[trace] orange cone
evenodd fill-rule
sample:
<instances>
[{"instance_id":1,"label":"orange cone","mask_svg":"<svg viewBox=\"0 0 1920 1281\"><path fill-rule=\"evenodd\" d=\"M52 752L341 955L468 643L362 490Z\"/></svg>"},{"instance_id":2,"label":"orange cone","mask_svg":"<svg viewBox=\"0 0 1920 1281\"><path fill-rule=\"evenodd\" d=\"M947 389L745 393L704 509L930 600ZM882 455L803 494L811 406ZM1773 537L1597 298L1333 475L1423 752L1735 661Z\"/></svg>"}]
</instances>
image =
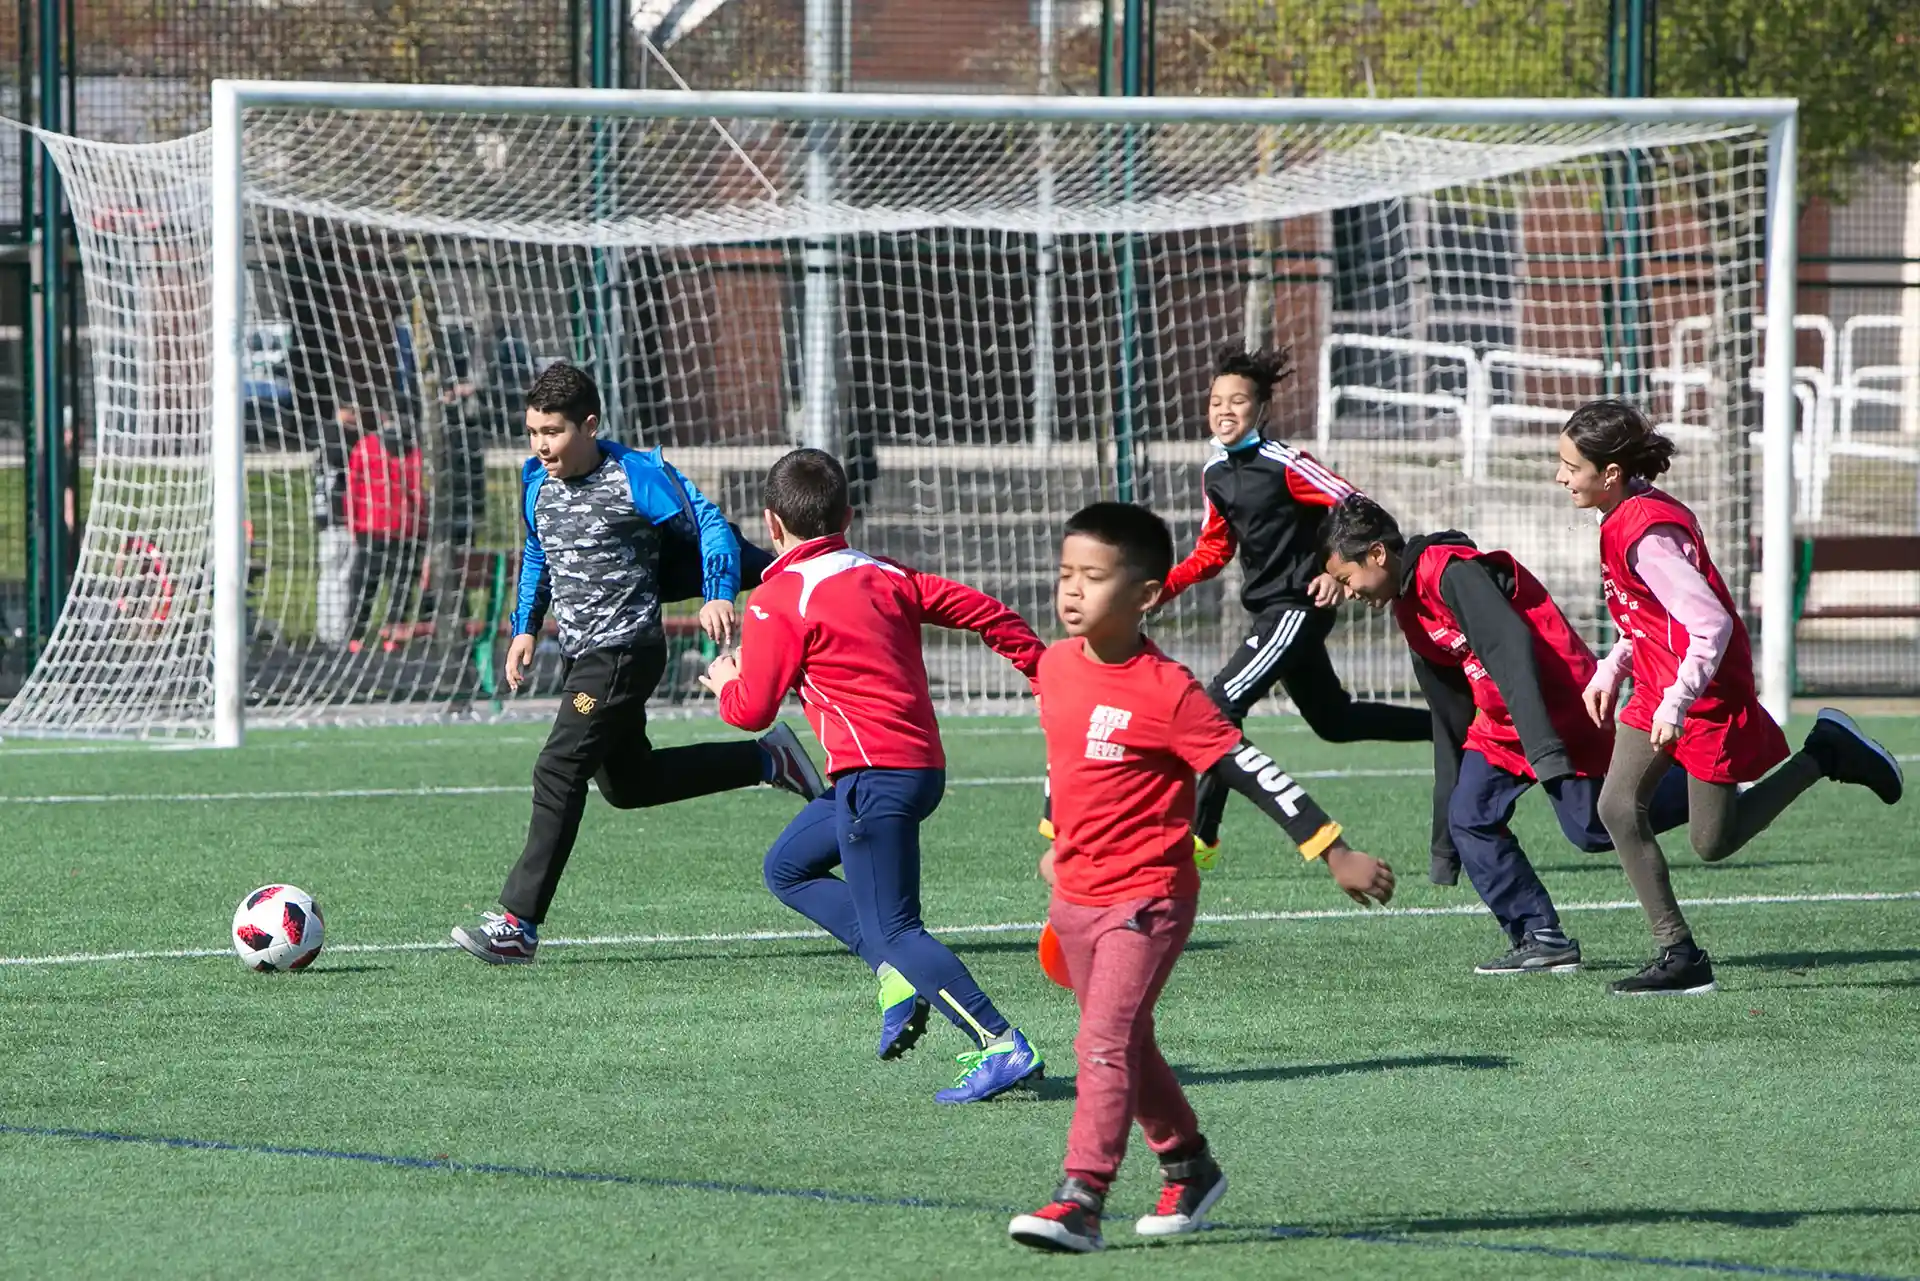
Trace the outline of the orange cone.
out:
<instances>
[{"instance_id":1,"label":"orange cone","mask_svg":"<svg viewBox=\"0 0 1920 1281\"><path fill-rule=\"evenodd\" d=\"M1073 990L1063 949L1052 925L1049 921L1044 927L1039 940L1038 951L1039 960L1042 970L1053 982L1066 989Z\"/></svg>"}]
</instances>

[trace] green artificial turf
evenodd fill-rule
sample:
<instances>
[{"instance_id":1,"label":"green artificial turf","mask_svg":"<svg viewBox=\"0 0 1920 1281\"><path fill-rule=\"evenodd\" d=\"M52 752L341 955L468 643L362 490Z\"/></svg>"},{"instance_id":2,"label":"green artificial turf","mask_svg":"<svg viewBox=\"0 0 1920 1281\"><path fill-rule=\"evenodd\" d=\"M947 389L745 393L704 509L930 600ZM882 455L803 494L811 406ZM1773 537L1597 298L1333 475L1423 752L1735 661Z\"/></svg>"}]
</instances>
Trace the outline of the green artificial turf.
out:
<instances>
[{"instance_id":1,"label":"green artificial turf","mask_svg":"<svg viewBox=\"0 0 1920 1281\"><path fill-rule=\"evenodd\" d=\"M1056 1180L1072 1103L1074 1008L1032 959L1045 893L1033 873L1041 745L1028 720L951 722L952 790L926 830L926 916L933 926L1012 926L950 935L985 987L1049 1058L1040 1090L958 1110L932 1103L965 1043L942 1023L901 1063L876 1062L874 989L860 966L819 939L713 938L805 929L761 887L759 859L797 802L765 789L624 814L593 800L535 966L493 970L444 945L447 928L489 907L525 830L527 777L542 725L259 733L238 753L0 747L0 957L223 949L232 906L258 884L292 881L326 908L328 951L305 974L256 976L228 955L0 966L0 1276L618 1276L706 1277L1219 1276L1457 1277L1896 1276L1920 1272L1919 900L1735 902L1689 910L1724 989L1705 999L1622 1001L1602 989L1651 954L1639 911L1605 907L1629 896L1612 857L1573 851L1535 797L1515 821L1588 956L1584 974L1497 981L1470 973L1502 940L1485 916L1360 913L1238 801L1203 896L1203 921L1159 1008L1160 1035L1233 1182L1209 1233L1148 1247L1129 1226L1152 1202L1156 1171L1137 1145L1110 1202L1108 1253L1096 1259L1034 1256L1005 1240L1008 1213L1037 1206ZM1888 811L1861 790L1823 784L1742 855L1709 868L1669 841L1682 896L1729 899L1920 891L1911 809ZM1417 745L1328 746L1282 720L1252 730L1294 772L1348 771L1308 783L1359 844L1396 864L1405 908L1467 906L1472 891L1426 885L1427 750ZM1920 752L1920 726L1884 720L1868 725L1902 753ZM660 743L728 733L698 720L658 726Z\"/></svg>"}]
</instances>

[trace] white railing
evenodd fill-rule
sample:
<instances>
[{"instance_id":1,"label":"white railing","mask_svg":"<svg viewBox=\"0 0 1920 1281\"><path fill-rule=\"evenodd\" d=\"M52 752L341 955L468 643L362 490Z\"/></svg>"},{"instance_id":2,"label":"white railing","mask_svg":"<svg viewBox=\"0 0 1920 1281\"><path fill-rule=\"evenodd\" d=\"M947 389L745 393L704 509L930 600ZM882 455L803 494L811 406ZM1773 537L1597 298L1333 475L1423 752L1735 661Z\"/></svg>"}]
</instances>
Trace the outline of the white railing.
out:
<instances>
[{"instance_id":1,"label":"white railing","mask_svg":"<svg viewBox=\"0 0 1920 1281\"><path fill-rule=\"evenodd\" d=\"M1838 430L1841 441L1850 442L1853 434L1855 410L1861 403L1889 407L1898 410L1903 432L1920 430L1920 365L1858 365L1856 358L1856 340L1861 332L1871 330L1906 331L1913 323L1901 315L1854 315L1842 324L1839 337ZM1911 346L1920 351L1920 333L1911 339ZM1891 383L1891 388L1874 384Z\"/></svg>"},{"instance_id":2,"label":"white railing","mask_svg":"<svg viewBox=\"0 0 1920 1281\"><path fill-rule=\"evenodd\" d=\"M1564 406L1495 396L1494 373L1501 368L1597 378L1609 371L1600 359L1501 349L1478 351L1469 346L1363 334L1329 334L1321 345L1316 447L1326 452L1341 402L1433 409L1454 416L1460 427L1462 475L1471 480L1487 476L1496 428L1502 422L1558 425L1570 411ZM1854 315L1838 328L1823 314L1796 315L1793 331L1819 339L1818 363L1794 366L1792 386L1800 416L1793 447L1796 479L1794 511L1797 522L1822 520L1835 457L1873 458L1900 463L1920 463L1920 446L1855 441L1855 412L1861 404L1896 409L1902 425L1920 423L1920 366L1858 364L1858 338L1865 331L1903 330L1911 323L1899 315ZM1712 331L1714 317L1691 315L1673 323L1667 346L1667 364L1649 371L1649 383L1666 391L1666 416L1658 429L1680 439L1703 437L1711 430L1689 420L1710 411L1715 398L1715 377L1701 340ZM1386 352L1457 365L1465 376L1463 394L1420 392L1369 383L1334 383L1332 355L1338 348ZM1751 385L1764 396L1767 386L1763 362L1751 369ZM1765 330L1766 316L1757 315L1755 329ZM1425 383L1425 367L1418 369L1415 380ZM1763 436L1755 432L1751 441L1757 448Z\"/></svg>"}]
</instances>

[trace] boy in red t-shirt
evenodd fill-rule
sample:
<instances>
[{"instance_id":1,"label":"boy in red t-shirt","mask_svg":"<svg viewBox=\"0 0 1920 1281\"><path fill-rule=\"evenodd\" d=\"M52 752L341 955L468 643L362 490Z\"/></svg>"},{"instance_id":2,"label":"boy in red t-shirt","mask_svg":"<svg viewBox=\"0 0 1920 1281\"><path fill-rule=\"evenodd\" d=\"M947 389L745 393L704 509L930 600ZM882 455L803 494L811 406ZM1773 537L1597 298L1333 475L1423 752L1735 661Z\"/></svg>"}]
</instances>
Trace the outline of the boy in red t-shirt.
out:
<instances>
[{"instance_id":1,"label":"boy in red t-shirt","mask_svg":"<svg viewBox=\"0 0 1920 1281\"><path fill-rule=\"evenodd\" d=\"M1207 774L1248 797L1282 825L1307 859L1324 859L1340 887L1358 901L1389 901L1395 882L1388 866L1346 846L1336 825L1298 785L1225 718L1189 671L1165 656L1139 630L1173 563L1173 543L1166 523L1143 507L1097 502L1067 522L1055 606L1070 638L1049 648L1039 664L1038 683L1052 789L1055 844L1042 868L1054 885L1049 914L1080 1009L1076 1102L1064 1165L1066 1178L1048 1204L1009 1223L1012 1239L1038 1249L1084 1252L1102 1248L1100 1218L1106 1191L1120 1166L1132 1123L1138 1121L1167 1179L1155 1211L1135 1223L1138 1234L1160 1237L1194 1231L1227 1188L1191 1108L1154 1041L1153 1008L1194 923L1199 885L1190 839L1197 774Z\"/></svg>"}]
</instances>

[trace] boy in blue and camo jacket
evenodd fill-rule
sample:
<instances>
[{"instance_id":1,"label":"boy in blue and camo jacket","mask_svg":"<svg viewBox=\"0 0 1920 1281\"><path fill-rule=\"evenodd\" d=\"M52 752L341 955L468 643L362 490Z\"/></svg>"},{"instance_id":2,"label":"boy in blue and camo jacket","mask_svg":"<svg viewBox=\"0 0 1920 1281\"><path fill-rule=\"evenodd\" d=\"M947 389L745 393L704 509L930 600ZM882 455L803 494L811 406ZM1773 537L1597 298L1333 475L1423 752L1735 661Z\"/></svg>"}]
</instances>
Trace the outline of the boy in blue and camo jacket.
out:
<instances>
[{"instance_id":1,"label":"boy in blue and camo jacket","mask_svg":"<svg viewBox=\"0 0 1920 1281\"><path fill-rule=\"evenodd\" d=\"M735 634L734 597L742 583L742 543L718 509L658 453L596 439L601 405L595 383L579 368L556 363L529 388L526 423L534 455L523 466L525 545L505 675L516 690L533 662L535 639L550 607L567 667L556 721L533 769L532 814L526 844L499 897L503 910L452 930L455 942L494 965L528 962L577 835L590 780L616 809L647 807L768 782L811 800L826 788L792 730L780 724L761 738L655 750L647 739L645 705L667 666L662 602L701 595L700 626L715 643L727 647ZM748 568L756 574L771 558L749 546Z\"/></svg>"}]
</instances>

